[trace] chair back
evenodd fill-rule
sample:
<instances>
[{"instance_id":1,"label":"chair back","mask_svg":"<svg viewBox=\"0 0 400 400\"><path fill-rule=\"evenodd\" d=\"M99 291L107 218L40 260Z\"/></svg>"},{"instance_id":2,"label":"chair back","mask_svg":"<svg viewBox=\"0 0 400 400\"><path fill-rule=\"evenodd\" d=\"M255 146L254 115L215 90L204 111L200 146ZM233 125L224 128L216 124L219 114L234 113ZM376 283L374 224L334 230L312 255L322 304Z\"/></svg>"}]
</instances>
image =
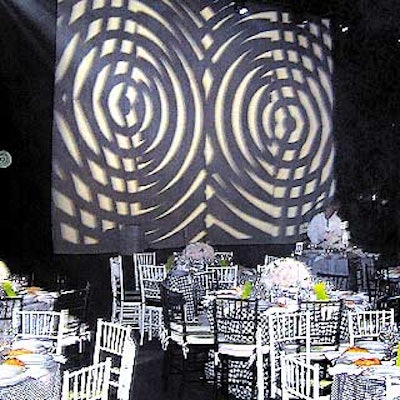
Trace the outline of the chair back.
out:
<instances>
[{"instance_id":1,"label":"chair back","mask_svg":"<svg viewBox=\"0 0 400 400\"><path fill-rule=\"evenodd\" d=\"M131 338L131 327L119 324L119 323L105 321L101 318L97 320L96 335L95 345L94 349L93 362L96 363L100 361L101 353L105 353L110 354L121 356L123 355L123 351L124 345L126 338Z\"/></svg>"},{"instance_id":2,"label":"chair back","mask_svg":"<svg viewBox=\"0 0 400 400\"><path fill-rule=\"evenodd\" d=\"M230 289L237 286L238 269L238 265L225 266L221 266L207 265L206 271L210 271L214 273L214 280L216 289Z\"/></svg>"},{"instance_id":3,"label":"chair back","mask_svg":"<svg viewBox=\"0 0 400 400\"><path fill-rule=\"evenodd\" d=\"M186 324L185 326L186 318L186 302L184 296L184 294L173 290L169 288L167 284L163 283L160 286L160 293L162 309L163 321L166 337L170 337L173 329L174 324L183 324L182 334L185 335L186 333Z\"/></svg>"},{"instance_id":4,"label":"chair back","mask_svg":"<svg viewBox=\"0 0 400 400\"><path fill-rule=\"evenodd\" d=\"M131 327L114 322L105 321L101 318L97 320L96 335L93 359L94 364L104 361L105 358L111 356L112 358L112 367L113 373L110 379L110 386L117 388L118 394L118 399L127 400L129 396L133 374L136 355L136 345L132 337L132 332Z\"/></svg>"},{"instance_id":5,"label":"chair back","mask_svg":"<svg viewBox=\"0 0 400 400\"><path fill-rule=\"evenodd\" d=\"M54 311L60 311L63 309L68 309L69 315L75 317L79 321L83 323L87 322L89 302L90 288L90 284L91 283L87 282L84 288L69 290L61 292L60 296L56 300L54 306Z\"/></svg>"},{"instance_id":6,"label":"chair back","mask_svg":"<svg viewBox=\"0 0 400 400\"><path fill-rule=\"evenodd\" d=\"M194 302L195 312L197 316L203 309L202 303L202 299L212 291L216 290L217 286L214 271L211 270L207 271L201 271L192 273L193 292L194 298Z\"/></svg>"},{"instance_id":7,"label":"chair back","mask_svg":"<svg viewBox=\"0 0 400 400\"><path fill-rule=\"evenodd\" d=\"M12 325L12 321L13 311L22 309L22 297L0 297L0 330L4 332L10 329Z\"/></svg>"},{"instance_id":8,"label":"chair back","mask_svg":"<svg viewBox=\"0 0 400 400\"><path fill-rule=\"evenodd\" d=\"M388 310L371 310L349 311L348 316L349 338L350 346L354 346L357 339L378 339L384 327L391 326L395 326L394 316L394 312L393 308Z\"/></svg>"},{"instance_id":9,"label":"chair back","mask_svg":"<svg viewBox=\"0 0 400 400\"><path fill-rule=\"evenodd\" d=\"M309 311L299 311L294 313L284 312L280 312L272 313L268 318L268 326L270 345L270 388L271 398L274 398L281 390L282 386L280 381L281 376L280 353L288 353L297 352L303 348L307 362L310 362L310 351L311 343L310 339L311 321Z\"/></svg>"},{"instance_id":10,"label":"chair back","mask_svg":"<svg viewBox=\"0 0 400 400\"><path fill-rule=\"evenodd\" d=\"M340 328L342 320L343 302L342 300L329 300L325 301L300 301L300 310L309 311L310 315L310 336L311 346L330 346L338 348L340 343Z\"/></svg>"},{"instance_id":11,"label":"chair back","mask_svg":"<svg viewBox=\"0 0 400 400\"><path fill-rule=\"evenodd\" d=\"M280 359L281 363L281 373L282 399L287 400L290 398L296 398L306 400L318 400L320 387L319 367L318 363L313 365L307 359L305 354L282 354Z\"/></svg>"},{"instance_id":12,"label":"chair back","mask_svg":"<svg viewBox=\"0 0 400 400\"><path fill-rule=\"evenodd\" d=\"M122 255L114 256L109 258L110 268L111 284L112 294L115 299L120 302L124 300L124 288L122 260Z\"/></svg>"},{"instance_id":13,"label":"chair back","mask_svg":"<svg viewBox=\"0 0 400 400\"><path fill-rule=\"evenodd\" d=\"M63 376L62 393L61 400L108 400L109 396L109 390L111 370L111 358L107 358L104 362L94 364L71 372L67 370L65 371Z\"/></svg>"},{"instance_id":14,"label":"chair back","mask_svg":"<svg viewBox=\"0 0 400 400\"><path fill-rule=\"evenodd\" d=\"M258 326L258 299L245 299L226 297L216 297L213 303L213 314L212 329L214 334L215 348L216 352L221 344L233 344L237 345L244 344L256 344L256 334Z\"/></svg>"},{"instance_id":15,"label":"chair back","mask_svg":"<svg viewBox=\"0 0 400 400\"><path fill-rule=\"evenodd\" d=\"M140 285L140 277L139 266L142 265L156 265L156 252L137 252L133 254L134 275L135 285L135 289L139 291Z\"/></svg>"},{"instance_id":16,"label":"chair back","mask_svg":"<svg viewBox=\"0 0 400 400\"><path fill-rule=\"evenodd\" d=\"M264 257L264 265L267 266L271 263L279 259L279 257L278 256L274 256L266 254Z\"/></svg>"},{"instance_id":17,"label":"chair back","mask_svg":"<svg viewBox=\"0 0 400 400\"><path fill-rule=\"evenodd\" d=\"M14 309L12 323L13 328L17 333L17 337L27 339L34 338L52 340L55 344L55 352L57 355L62 354L63 339L68 333L67 325L68 323L68 310L54 311L37 311L15 310Z\"/></svg>"},{"instance_id":18,"label":"chair back","mask_svg":"<svg viewBox=\"0 0 400 400\"><path fill-rule=\"evenodd\" d=\"M232 251L215 251L214 254L214 259L217 260L223 260L232 261L234 256L234 252Z\"/></svg>"},{"instance_id":19,"label":"chair back","mask_svg":"<svg viewBox=\"0 0 400 400\"><path fill-rule=\"evenodd\" d=\"M144 303L150 301L161 302L160 287L161 283L166 279L166 269L165 265L140 265L139 268L140 288L142 301Z\"/></svg>"}]
</instances>

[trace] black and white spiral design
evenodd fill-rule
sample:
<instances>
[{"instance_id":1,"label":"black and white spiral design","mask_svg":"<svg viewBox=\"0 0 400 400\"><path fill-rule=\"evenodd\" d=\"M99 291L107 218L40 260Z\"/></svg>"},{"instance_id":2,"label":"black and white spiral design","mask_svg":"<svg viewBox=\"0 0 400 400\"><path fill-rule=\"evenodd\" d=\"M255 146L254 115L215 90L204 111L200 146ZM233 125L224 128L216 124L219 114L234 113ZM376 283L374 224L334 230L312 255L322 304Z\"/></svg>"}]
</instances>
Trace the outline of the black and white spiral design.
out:
<instances>
[{"instance_id":1,"label":"black and white spiral design","mask_svg":"<svg viewBox=\"0 0 400 400\"><path fill-rule=\"evenodd\" d=\"M189 240L208 240L215 243L232 243L243 238L253 243L293 240L304 215L333 190L332 94L329 30L327 26L314 24L301 29L289 21L287 15L275 11L255 13L240 20L231 3L202 1L196 2L169 0L152 1L110 0L60 0L58 8L57 46L53 155L53 206L55 249L100 244L104 230L139 221L144 226L149 244L156 247L173 247Z\"/></svg>"}]
</instances>

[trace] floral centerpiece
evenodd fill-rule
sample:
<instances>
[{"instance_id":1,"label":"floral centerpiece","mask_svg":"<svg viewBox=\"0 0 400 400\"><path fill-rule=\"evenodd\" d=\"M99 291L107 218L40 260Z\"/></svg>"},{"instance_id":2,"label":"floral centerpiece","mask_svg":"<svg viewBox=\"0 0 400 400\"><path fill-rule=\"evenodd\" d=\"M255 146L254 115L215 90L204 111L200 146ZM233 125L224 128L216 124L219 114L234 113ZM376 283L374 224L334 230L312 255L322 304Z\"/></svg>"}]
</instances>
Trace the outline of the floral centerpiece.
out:
<instances>
[{"instance_id":1,"label":"floral centerpiece","mask_svg":"<svg viewBox=\"0 0 400 400\"><path fill-rule=\"evenodd\" d=\"M17 295L16 294L13 287L13 283L10 280L10 271L6 263L2 260L0 260L0 287L2 291L5 295L9 297L13 297Z\"/></svg>"},{"instance_id":2,"label":"floral centerpiece","mask_svg":"<svg viewBox=\"0 0 400 400\"><path fill-rule=\"evenodd\" d=\"M200 242L194 242L196 243L191 243L186 246L183 252L184 256L191 259L195 261L212 260L214 257L214 248L206 243Z\"/></svg>"},{"instance_id":3,"label":"floral centerpiece","mask_svg":"<svg viewBox=\"0 0 400 400\"><path fill-rule=\"evenodd\" d=\"M1 283L9 279L10 277L10 271L7 265L4 261L0 260L0 281Z\"/></svg>"},{"instance_id":4,"label":"floral centerpiece","mask_svg":"<svg viewBox=\"0 0 400 400\"><path fill-rule=\"evenodd\" d=\"M267 265L262 277L264 282L268 282L269 285L273 285L285 288L291 287L310 288L312 284L311 274L308 268L304 263L292 258L286 257L275 260Z\"/></svg>"}]
</instances>

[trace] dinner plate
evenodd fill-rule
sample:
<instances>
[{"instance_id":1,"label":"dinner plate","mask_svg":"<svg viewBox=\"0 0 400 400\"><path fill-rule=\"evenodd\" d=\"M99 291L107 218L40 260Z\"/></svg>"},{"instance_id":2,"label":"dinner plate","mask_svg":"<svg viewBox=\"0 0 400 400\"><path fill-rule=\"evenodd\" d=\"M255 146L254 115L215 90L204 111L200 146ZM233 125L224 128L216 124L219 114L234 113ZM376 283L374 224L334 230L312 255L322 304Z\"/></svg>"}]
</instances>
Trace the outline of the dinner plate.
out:
<instances>
[{"instance_id":1,"label":"dinner plate","mask_svg":"<svg viewBox=\"0 0 400 400\"><path fill-rule=\"evenodd\" d=\"M371 341L357 341L357 346L361 347L373 352L384 352L385 348L385 344L381 342Z\"/></svg>"},{"instance_id":2,"label":"dinner plate","mask_svg":"<svg viewBox=\"0 0 400 400\"><path fill-rule=\"evenodd\" d=\"M393 366L381 365L379 366L375 366L370 368L370 372L374 374L381 375L383 375L400 376L400 368L396 366Z\"/></svg>"},{"instance_id":3,"label":"dinner plate","mask_svg":"<svg viewBox=\"0 0 400 400\"><path fill-rule=\"evenodd\" d=\"M0 387L4 387L14 385L23 381L29 377L26 373L27 372L23 372L21 373L16 375L8 378L0 377Z\"/></svg>"},{"instance_id":4,"label":"dinner plate","mask_svg":"<svg viewBox=\"0 0 400 400\"><path fill-rule=\"evenodd\" d=\"M379 359L379 360L383 359L385 355L382 353L375 353L355 352L353 353L344 353L342 357L344 359L349 361L353 361L361 359Z\"/></svg>"},{"instance_id":5,"label":"dinner plate","mask_svg":"<svg viewBox=\"0 0 400 400\"><path fill-rule=\"evenodd\" d=\"M48 349L52 347L54 343L50 340L28 339L20 339L15 341L14 341L12 345L12 349L19 349L21 348L28 349L34 352L42 350L43 348Z\"/></svg>"},{"instance_id":6,"label":"dinner plate","mask_svg":"<svg viewBox=\"0 0 400 400\"><path fill-rule=\"evenodd\" d=\"M15 357L17 358L21 361L25 363L25 365L29 366L30 365L43 365L47 363L52 360L52 356L45 354L39 354L33 353L35 354L25 354L17 356Z\"/></svg>"},{"instance_id":7,"label":"dinner plate","mask_svg":"<svg viewBox=\"0 0 400 400\"><path fill-rule=\"evenodd\" d=\"M0 379L9 379L14 377L24 372L24 368L20 366L4 364L0 364Z\"/></svg>"}]
</instances>

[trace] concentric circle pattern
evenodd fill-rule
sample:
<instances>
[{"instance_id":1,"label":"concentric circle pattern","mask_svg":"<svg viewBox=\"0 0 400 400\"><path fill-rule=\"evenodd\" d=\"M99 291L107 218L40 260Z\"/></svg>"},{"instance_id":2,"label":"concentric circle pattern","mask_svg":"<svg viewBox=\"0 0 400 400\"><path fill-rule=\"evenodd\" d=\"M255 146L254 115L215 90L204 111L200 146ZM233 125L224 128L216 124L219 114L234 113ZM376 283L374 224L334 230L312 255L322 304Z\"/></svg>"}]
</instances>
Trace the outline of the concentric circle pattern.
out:
<instances>
[{"instance_id":1,"label":"concentric circle pattern","mask_svg":"<svg viewBox=\"0 0 400 400\"><path fill-rule=\"evenodd\" d=\"M53 208L54 248L56 252L83 252L117 250L118 242L111 234L125 225L139 224L145 233L148 246L154 247L175 247L194 240L206 240L216 244L289 242L296 239L301 224L311 217L314 207L333 192L332 89L329 27L326 22L299 27L289 21L288 15L274 11L256 10L244 18L239 18L230 2L161 0L156 2L147 0L61 0L58 7L57 46L53 148Z\"/></svg>"},{"instance_id":2,"label":"concentric circle pattern","mask_svg":"<svg viewBox=\"0 0 400 400\"><path fill-rule=\"evenodd\" d=\"M12 157L10 153L8 151L4 150L0 150L0 168L7 168L11 166L12 162Z\"/></svg>"}]
</instances>

